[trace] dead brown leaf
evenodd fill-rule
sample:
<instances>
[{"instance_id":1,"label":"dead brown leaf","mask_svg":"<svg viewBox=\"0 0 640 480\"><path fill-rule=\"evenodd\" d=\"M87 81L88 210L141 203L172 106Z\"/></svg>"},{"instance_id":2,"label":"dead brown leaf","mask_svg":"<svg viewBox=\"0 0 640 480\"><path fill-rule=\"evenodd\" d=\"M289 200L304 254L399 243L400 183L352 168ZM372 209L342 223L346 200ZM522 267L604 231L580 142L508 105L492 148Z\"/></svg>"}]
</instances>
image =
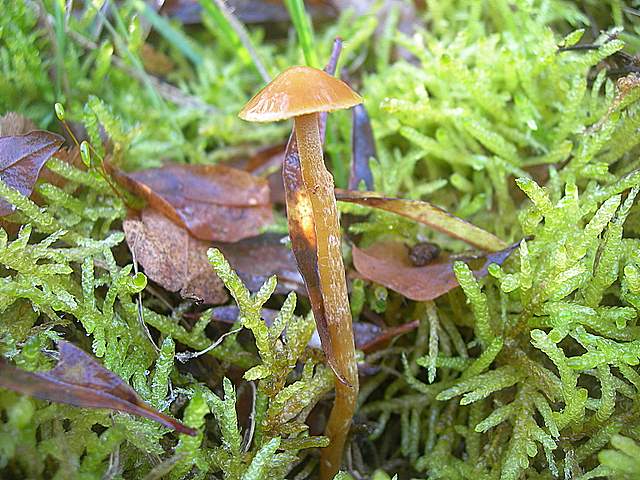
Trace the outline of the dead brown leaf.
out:
<instances>
[{"instance_id":1,"label":"dead brown leaf","mask_svg":"<svg viewBox=\"0 0 640 480\"><path fill-rule=\"evenodd\" d=\"M272 275L277 275L279 280L276 292L281 293L302 289L302 280L298 272L293 255L287 247L283 245L279 236L274 234L266 234L239 241L235 243L207 242L193 238L187 230L177 225L163 215L151 208L145 208L139 216L126 219L123 223L127 243L148 277L169 291L178 292L182 297L200 300L210 304L222 304L229 298L223 285L208 261L206 253L209 248L215 247L221 250L231 265L249 289L256 290Z\"/></svg>"},{"instance_id":2,"label":"dead brown leaf","mask_svg":"<svg viewBox=\"0 0 640 480\"><path fill-rule=\"evenodd\" d=\"M461 240L480 249L488 251L498 251L507 247L506 243L491 233L464 220L451 214L438 206L425 201L386 197L378 192L364 192L349 190L336 189L336 198L340 201L354 203L380 209L400 215L428 226L447 235Z\"/></svg>"},{"instance_id":3,"label":"dead brown leaf","mask_svg":"<svg viewBox=\"0 0 640 480\"><path fill-rule=\"evenodd\" d=\"M175 68L175 64L168 56L156 49L150 43L144 43L140 51L140 54L145 70L150 73L157 76L163 76L168 74Z\"/></svg>"},{"instance_id":4,"label":"dead brown leaf","mask_svg":"<svg viewBox=\"0 0 640 480\"><path fill-rule=\"evenodd\" d=\"M231 0L226 2L235 15L242 23L250 24L290 22L290 17L282 1L278 0ZM199 0L168 0L163 4L162 13L179 20L185 24L201 23L202 9ZM310 14L314 21L321 21L336 18L337 11L330 0L312 0L305 3Z\"/></svg>"},{"instance_id":5,"label":"dead brown leaf","mask_svg":"<svg viewBox=\"0 0 640 480\"><path fill-rule=\"evenodd\" d=\"M210 245L221 250L227 260L243 281L251 291L257 291L270 276L277 275L278 279L276 293L287 293L293 290L304 293L303 281L297 267L293 252L281 242L282 236L275 234L264 234L234 243L214 243Z\"/></svg>"},{"instance_id":6,"label":"dead brown leaf","mask_svg":"<svg viewBox=\"0 0 640 480\"><path fill-rule=\"evenodd\" d=\"M473 270L477 278L486 276L488 266L492 263L502 264L519 244L515 243L502 250L474 257L452 257L443 254L432 262L424 266L416 266L411 262L408 249L405 244L399 242L387 241L375 244L365 249L360 249L354 246L352 250L353 262L356 269L364 278L382 285L401 294L409 299L417 301L428 301L433 300L446 293L459 285L452 268L455 261L459 260L481 264Z\"/></svg>"},{"instance_id":7,"label":"dead brown leaf","mask_svg":"<svg viewBox=\"0 0 640 480\"><path fill-rule=\"evenodd\" d=\"M177 420L154 409L140 399L136 392L118 376L105 368L92 357L71 343L59 340L58 346L60 355L57 365L51 370L43 372L29 372L9 364L6 360L0 359L0 386L23 394L50 401L88 408L104 408L121 411L153 420L180 433L196 436L197 431L184 425Z\"/></svg>"},{"instance_id":8,"label":"dead brown leaf","mask_svg":"<svg viewBox=\"0 0 640 480\"><path fill-rule=\"evenodd\" d=\"M206 166L202 165L167 165L159 168L130 173L117 172L111 167L112 173L118 182L135 194L144 198L150 206L162 213L181 226L187 228L192 235L198 239L227 242L236 242L244 238L259 235L260 229L272 221L272 209L269 200L269 188L266 180L255 177L244 171L221 165Z\"/></svg>"},{"instance_id":9,"label":"dead brown leaf","mask_svg":"<svg viewBox=\"0 0 640 480\"><path fill-rule=\"evenodd\" d=\"M138 217L132 217L125 220L123 226L127 243L148 277L169 291L178 292L184 298L193 298L211 304L224 303L228 298L224 285L215 273L208 262L206 253L211 244L192 237L187 230L177 225L160 213L150 208L145 208Z\"/></svg>"},{"instance_id":10,"label":"dead brown leaf","mask_svg":"<svg viewBox=\"0 0 640 480\"><path fill-rule=\"evenodd\" d=\"M45 163L59 150L64 141L62 137L51 132L35 130L23 135L13 135L0 137L0 177L4 183L26 196L31 196L35 184ZM0 216L6 216L14 211L15 207L3 199L0 199Z\"/></svg>"},{"instance_id":11,"label":"dead brown leaf","mask_svg":"<svg viewBox=\"0 0 640 480\"><path fill-rule=\"evenodd\" d=\"M9 112L0 118L0 137L6 136L19 135L27 133L37 129L36 125L29 119L15 112Z\"/></svg>"}]
</instances>

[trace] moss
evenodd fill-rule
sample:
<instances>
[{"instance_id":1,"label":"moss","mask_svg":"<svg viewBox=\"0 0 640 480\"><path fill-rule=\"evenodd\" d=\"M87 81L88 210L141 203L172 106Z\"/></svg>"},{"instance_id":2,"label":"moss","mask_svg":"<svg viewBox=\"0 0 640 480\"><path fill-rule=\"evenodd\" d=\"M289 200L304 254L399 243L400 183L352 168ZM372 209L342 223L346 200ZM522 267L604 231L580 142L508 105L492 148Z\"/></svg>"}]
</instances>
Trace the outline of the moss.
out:
<instances>
[{"instance_id":1,"label":"moss","mask_svg":"<svg viewBox=\"0 0 640 480\"><path fill-rule=\"evenodd\" d=\"M378 3L365 16L346 9L334 23L315 26L315 44L304 40L306 57L324 59L336 33L348 40L341 62L363 95L372 120L379 156L372 164L377 190L393 195L429 200L513 242L527 237L511 260L479 281L462 262L454 270L462 287L429 304L417 304L370 282L354 282L352 309L362 318L367 310L376 312L391 326L417 318L422 321L418 331L363 359L380 370L363 381L359 414L349 452L350 468L372 478L514 479L523 478L636 478L640 473L637 463L640 338L640 252L637 195L640 184L638 126L640 83L633 75L617 80L625 66L618 52L635 53L640 45L638 20L623 1L497 0L482 2L432 0L415 12L411 32L406 31L401 4L382 15ZM113 162L126 170L148 168L167 160L210 164L286 138L287 125L255 128L236 119L236 113L262 82L252 56L217 28L222 20L209 10L201 27L185 28L173 19L147 41L175 64L163 79L146 73L141 55L145 22L162 21L127 0L105 17L89 6L65 17L59 1L36 3L0 0L0 113L16 110L42 127L61 131L52 104L62 102L70 125L84 128L95 153L88 172L55 158L47 166L66 181L63 185L38 182L39 205L0 182L0 194L18 207L10 219L23 227L1 234L0 352L28 371L51 367L47 352L61 336L73 341L131 384L145 400L199 430L198 437L179 436L151 422L123 415L43 402L4 391L0 393L0 476L43 478L201 478L303 478L316 470L317 451L327 440L308 431L305 421L313 407L331 390L332 374L306 347L314 326L303 301L296 309L296 297L274 295L275 279L269 279L258 293L248 291L217 250L209 258L241 309L241 327L206 355L207 375L176 362L176 349L204 350L212 344L209 315L200 311L194 326L179 322L189 304L166 310L149 290L122 245L121 223L127 209L98 170L108 136ZM394 233L409 242L428 239L455 253L465 245L391 214L374 212L349 227L364 245ZM271 74L305 58L295 38L265 39L265 30L250 29L252 43ZM327 147L339 186L347 184L350 120L338 113L329 123ZM259 315L266 302L281 309L277 320L268 327ZM571 50L577 42L598 45L591 50ZM344 212L361 214L367 210L345 205ZM592 36L591 21L604 33ZM154 346L140 322L151 330Z\"/></svg>"}]
</instances>

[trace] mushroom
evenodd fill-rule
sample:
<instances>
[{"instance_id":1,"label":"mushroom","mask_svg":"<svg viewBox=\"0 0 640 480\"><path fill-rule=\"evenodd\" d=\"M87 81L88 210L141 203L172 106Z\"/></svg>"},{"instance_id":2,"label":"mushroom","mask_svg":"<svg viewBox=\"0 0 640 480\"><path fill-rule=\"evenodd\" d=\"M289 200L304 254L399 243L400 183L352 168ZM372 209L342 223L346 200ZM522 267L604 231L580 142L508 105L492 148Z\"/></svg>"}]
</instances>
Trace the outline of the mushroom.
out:
<instances>
[{"instance_id":1,"label":"mushroom","mask_svg":"<svg viewBox=\"0 0 640 480\"><path fill-rule=\"evenodd\" d=\"M270 122L293 118L302 174L302 178L310 200L317 247L317 267L322 295L324 299L327 328L330 345L323 344L326 353L329 348L335 363L332 367L337 376L335 384L336 396L325 433L330 439L330 446L323 449L320 468L321 478L328 479L333 477L340 467L344 446L356 405L358 390L358 377L351 317L341 247L341 234L336 203L333 178L325 167L319 127L319 113L350 108L362 102L362 98L345 83L323 71L311 67L297 66L285 70L251 99L238 115L243 120L258 122Z\"/></svg>"}]
</instances>

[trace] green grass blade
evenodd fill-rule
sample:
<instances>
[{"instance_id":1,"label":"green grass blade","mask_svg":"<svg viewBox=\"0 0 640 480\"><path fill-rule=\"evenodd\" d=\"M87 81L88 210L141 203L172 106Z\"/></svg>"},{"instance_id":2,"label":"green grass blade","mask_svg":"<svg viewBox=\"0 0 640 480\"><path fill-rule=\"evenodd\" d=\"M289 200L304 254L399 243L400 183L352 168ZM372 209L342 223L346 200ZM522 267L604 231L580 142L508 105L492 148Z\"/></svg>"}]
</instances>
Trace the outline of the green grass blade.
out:
<instances>
[{"instance_id":1,"label":"green grass blade","mask_svg":"<svg viewBox=\"0 0 640 480\"><path fill-rule=\"evenodd\" d=\"M192 42L185 34L173 27L169 21L154 11L147 5L141 2L136 2L135 7L146 20L149 21L156 31L177 49L195 65L200 65L203 60L201 53L198 51Z\"/></svg>"},{"instance_id":2,"label":"green grass blade","mask_svg":"<svg viewBox=\"0 0 640 480\"><path fill-rule=\"evenodd\" d=\"M318 68L318 58L316 50L314 48L314 34L311 20L305 9L303 0L285 0L285 4L290 15L300 43L305 59L307 65Z\"/></svg>"}]
</instances>

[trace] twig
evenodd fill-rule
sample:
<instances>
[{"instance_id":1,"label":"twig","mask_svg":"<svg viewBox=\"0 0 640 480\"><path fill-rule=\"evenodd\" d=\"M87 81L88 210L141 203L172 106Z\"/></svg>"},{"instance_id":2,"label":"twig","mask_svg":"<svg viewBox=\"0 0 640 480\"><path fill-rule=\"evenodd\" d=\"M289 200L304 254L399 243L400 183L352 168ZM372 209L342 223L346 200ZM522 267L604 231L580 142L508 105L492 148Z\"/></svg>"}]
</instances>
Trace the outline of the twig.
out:
<instances>
[{"instance_id":1,"label":"twig","mask_svg":"<svg viewBox=\"0 0 640 480\"><path fill-rule=\"evenodd\" d=\"M198 357L210 351L221 344L227 336L237 333L242 330L242 326L238 328L230 331L220 336L215 342L205 349L198 352L182 352L175 355L175 358L181 362L181 363L185 363L190 360Z\"/></svg>"}]
</instances>

